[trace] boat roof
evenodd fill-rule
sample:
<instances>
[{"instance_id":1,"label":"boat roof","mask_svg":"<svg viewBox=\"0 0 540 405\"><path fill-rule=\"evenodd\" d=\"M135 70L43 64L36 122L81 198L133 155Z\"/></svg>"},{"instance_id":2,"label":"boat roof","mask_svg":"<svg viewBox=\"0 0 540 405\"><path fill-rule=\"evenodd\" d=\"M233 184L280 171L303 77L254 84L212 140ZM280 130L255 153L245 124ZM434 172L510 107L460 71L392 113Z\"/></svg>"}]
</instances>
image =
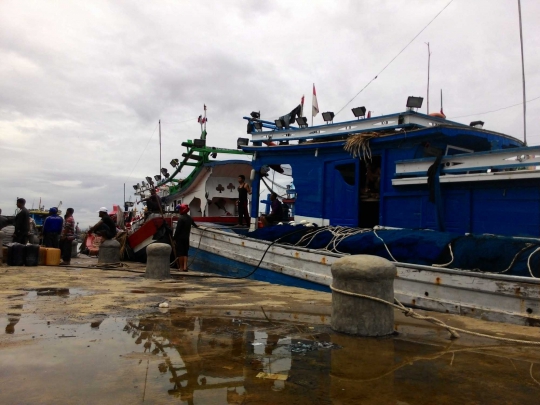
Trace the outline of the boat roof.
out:
<instances>
[{"instance_id":1,"label":"boat roof","mask_svg":"<svg viewBox=\"0 0 540 405\"><path fill-rule=\"evenodd\" d=\"M474 138L485 145L478 149L486 149L486 142L498 142L500 147L517 147L524 146L523 142L518 139L508 135L478 128L438 117L411 111L409 111L382 116L303 128L293 127L280 129L265 120L263 127L269 129L251 132L253 146L246 146L241 149L250 152L259 151L271 142L279 142L280 145L271 145L275 147L281 147L291 150L291 146L299 146L303 148L319 143L316 147L320 147L323 141L326 146L330 142L338 142L343 143L346 138L352 135L366 133L373 133L379 136L371 141L374 145L380 142L389 142L413 137L417 139L423 137L431 137L436 134L447 136L462 137L470 138L469 143L474 144ZM281 145L285 142L295 140L299 142L292 145ZM258 121L244 117L251 121Z\"/></svg>"}]
</instances>

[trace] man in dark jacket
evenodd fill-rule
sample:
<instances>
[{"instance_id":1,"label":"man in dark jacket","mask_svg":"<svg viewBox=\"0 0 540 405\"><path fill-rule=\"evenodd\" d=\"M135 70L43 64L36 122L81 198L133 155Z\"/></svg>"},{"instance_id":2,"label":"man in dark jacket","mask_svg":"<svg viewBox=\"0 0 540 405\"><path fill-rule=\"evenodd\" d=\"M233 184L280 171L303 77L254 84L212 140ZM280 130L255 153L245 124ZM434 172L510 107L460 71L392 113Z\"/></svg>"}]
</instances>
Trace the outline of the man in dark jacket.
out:
<instances>
[{"instance_id":1,"label":"man in dark jacket","mask_svg":"<svg viewBox=\"0 0 540 405\"><path fill-rule=\"evenodd\" d=\"M43 242L46 247L51 248L59 248L59 238L63 225L63 220L58 214L58 210L55 206L49 209L49 216L45 219L43 227Z\"/></svg>"},{"instance_id":2,"label":"man in dark jacket","mask_svg":"<svg viewBox=\"0 0 540 405\"><path fill-rule=\"evenodd\" d=\"M14 225L15 229L13 236L13 241L17 243L25 244L28 242L29 226L29 211L25 207L26 202L24 198L17 198L17 206L20 210L17 214L14 219L10 221Z\"/></svg>"},{"instance_id":3,"label":"man in dark jacket","mask_svg":"<svg viewBox=\"0 0 540 405\"><path fill-rule=\"evenodd\" d=\"M187 205L183 204L179 206L180 214L174 235L177 259L179 260L179 271L187 271L187 261L189 249L191 226L198 227L188 213L190 208Z\"/></svg>"},{"instance_id":4,"label":"man in dark jacket","mask_svg":"<svg viewBox=\"0 0 540 405\"><path fill-rule=\"evenodd\" d=\"M108 211L106 207L101 207L98 212L101 220L88 230L88 233L94 233L107 239L111 239L115 237L117 232L116 225L113 221L108 214Z\"/></svg>"}]
</instances>

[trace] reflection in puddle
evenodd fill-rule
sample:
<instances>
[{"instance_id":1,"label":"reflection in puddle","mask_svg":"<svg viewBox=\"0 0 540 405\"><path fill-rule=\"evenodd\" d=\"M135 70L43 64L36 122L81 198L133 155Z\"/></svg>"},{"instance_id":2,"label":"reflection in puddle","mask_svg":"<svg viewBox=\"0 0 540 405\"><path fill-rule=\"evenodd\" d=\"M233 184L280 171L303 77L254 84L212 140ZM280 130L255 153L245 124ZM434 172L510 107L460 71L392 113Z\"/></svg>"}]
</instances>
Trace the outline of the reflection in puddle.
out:
<instances>
[{"instance_id":1,"label":"reflection in puddle","mask_svg":"<svg viewBox=\"0 0 540 405\"><path fill-rule=\"evenodd\" d=\"M174 403L193 404L320 404L343 403L382 404L533 403L540 393L540 366L528 357L530 353L509 347L493 346L493 352L476 348L454 347L455 343L449 343L447 347L404 340L403 336L378 339L362 339L333 333L326 325L320 325L308 328L287 323L273 324L263 321L192 315L184 310L173 310L168 313L140 319L108 318L101 316L89 324L65 325L50 325L33 315L0 317L0 322L17 325L17 331L9 337L15 344L17 336L41 336L31 345L0 347L0 362L11 366L0 369L0 393L4 402L65 403L76 397L87 403L123 403L132 402L169 403L174 397ZM32 390L27 384L29 378L32 382Z\"/></svg>"}]
</instances>

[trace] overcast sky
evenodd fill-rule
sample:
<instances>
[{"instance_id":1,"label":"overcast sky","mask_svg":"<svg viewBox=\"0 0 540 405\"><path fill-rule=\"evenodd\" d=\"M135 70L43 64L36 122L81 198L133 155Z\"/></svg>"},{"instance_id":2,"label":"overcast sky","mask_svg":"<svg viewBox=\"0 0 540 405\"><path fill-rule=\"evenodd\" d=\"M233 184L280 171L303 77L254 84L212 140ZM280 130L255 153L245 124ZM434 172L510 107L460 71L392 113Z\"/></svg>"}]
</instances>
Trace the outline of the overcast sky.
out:
<instances>
[{"instance_id":1,"label":"overcast sky","mask_svg":"<svg viewBox=\"0 0 540 405\"><path fill-rule=\"evenodd\" d=\"M123 203L123 183L129 197L133 184L159 172L158 119L162 120L162 159L165 167L172 158L179 158L184 150L179 143L199 136L200 128L196 120L205 102L208 107L208 145L234 148L238 137L245 136L246 122L241 118L252 110L261 111L262 118L273 119L290 111L305 93L307 114L310 118L312 83L316 85L320 110L337 112L403 48L450 0L263 1L76 1L0 1L0 206L5 214L13 214L16 197L26 197L28 207L37 206L40 198L47 208L63 201L63 208L74 207L76 220L87 226L97 221L97 209ZM427 75L427 41L431 46L431 112L440 110L439 91L443 89L445 115L465 123L478 119L486 122L485 128L523 138L522 106L518 106L487 114L479 114L522 102L521 67L517 0L454 0L434 21L378 78L336 117L337 121L353 118L350 108L364 105L376 115L404 111L407 95L425 96ZM527 100L540 97L540 1L522 0ZM540 134L536 124L540 119L540 98L527 104L529 145L540 145ZM319 114L314 123L323 123Z\"/></svg>"}]
</instances>

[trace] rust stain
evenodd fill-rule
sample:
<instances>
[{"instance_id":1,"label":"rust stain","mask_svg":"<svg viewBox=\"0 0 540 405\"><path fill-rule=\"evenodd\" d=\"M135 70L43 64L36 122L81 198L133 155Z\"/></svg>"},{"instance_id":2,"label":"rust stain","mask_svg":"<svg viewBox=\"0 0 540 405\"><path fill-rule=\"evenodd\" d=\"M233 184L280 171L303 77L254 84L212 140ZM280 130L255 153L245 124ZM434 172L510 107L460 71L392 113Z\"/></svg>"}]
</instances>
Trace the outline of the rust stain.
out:
<instances>
[{"instance_id":1,"label":"rust stain","mask_svg":"<svg viewBox=\"0 0 540 405\"><path fill-rule=\"evenodd\" d=\"M321 322L325 323L324 322L326 321L326 317L323 315L321 315L320 318Z\"/></svg>"},{"instance_id":2,"label":"rust stain","mask_svg":"<svg viewBox=\"0 0 540 405\"><path fill-rule=\"evenodd\" d=\"M441 284L441 280L440 277L437 277L435 281L437 285L440 285Z\"/></svg>"},{"instance_id":3,"label":"rust stain","mask_svg":"<svg viewBox=\"0 0 540 405\"><path fill-rule=\"evenodd\" d=\"M243 246L245 246L245 242L242 241L241 244Z\"/></svg>"},{"instance_id":4,"label":"rust stain","mask_svg":"<svg viewBox=\"0 0 540 405\"><path fill-rule=\"evenodd\" d=\"M293 314L293 318L296 319L298 319L298 315L297 314Z\"/></svg>"},{"instance_id":5,"label":"rust stain","mask_svg":"<svg viewBox=\"0 0 540 405\"><path fill-rule=\"evenodd\" d=\"M324 257L321 258L321 263L324 264L326 264L326 258Z\"/></svg>"},{"instance_id":6,"label":"rust stain","mask_svg":"<svg viewBox=\"0 0 540 405\"><path fill-rule=\"evenodd\" d=\"M516 296L517 295L520 296L521 295L521 291L520 287L517 287L517 289L516 287L514 291Z\"/></svg>"},{"instance_id":7,"label":"rust stain","mask_svg":"<svg viewBox=\"0 0 540 405\"><path fill-rule=\"evenodd\" d=\"M412 305L416 305L416 301L414 298L412 301Z\"/></svg>"},{"instance_id":8,"label":"rust stain","mask_svg":"<svg viewBox=\"0 0 540 405\"><path fill-rule=\"evenodd\" d=\"M295 252L295 257L298 258L299 258L299 252Z\"/></svg>"}]
</instances>

